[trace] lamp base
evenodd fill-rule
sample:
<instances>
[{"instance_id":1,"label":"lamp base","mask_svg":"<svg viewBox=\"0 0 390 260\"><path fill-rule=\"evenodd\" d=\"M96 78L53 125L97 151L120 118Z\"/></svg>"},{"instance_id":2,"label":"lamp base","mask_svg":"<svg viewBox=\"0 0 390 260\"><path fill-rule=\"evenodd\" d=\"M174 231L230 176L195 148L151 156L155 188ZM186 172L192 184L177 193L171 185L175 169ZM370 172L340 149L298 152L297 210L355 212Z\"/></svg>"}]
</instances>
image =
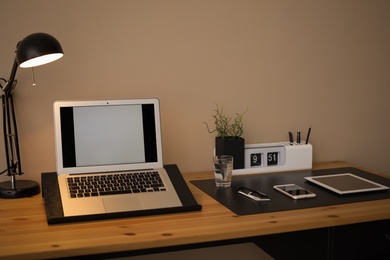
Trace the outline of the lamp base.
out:
<instances>
[{"instance_id":1,"label":"lamp base","mask_svg":"<svg viewBox=\"0 0 390 260\"><path fill-rule=\"evenodd\" d=\"M34 195L36 195L40 193L40 187L38 183L34 181L28 180L16 180L15 183L15 188L13 189L11 185L11 181L8 181L0 183L0 198L19 198L30 197Z\"/></svg>"}]
</instances>

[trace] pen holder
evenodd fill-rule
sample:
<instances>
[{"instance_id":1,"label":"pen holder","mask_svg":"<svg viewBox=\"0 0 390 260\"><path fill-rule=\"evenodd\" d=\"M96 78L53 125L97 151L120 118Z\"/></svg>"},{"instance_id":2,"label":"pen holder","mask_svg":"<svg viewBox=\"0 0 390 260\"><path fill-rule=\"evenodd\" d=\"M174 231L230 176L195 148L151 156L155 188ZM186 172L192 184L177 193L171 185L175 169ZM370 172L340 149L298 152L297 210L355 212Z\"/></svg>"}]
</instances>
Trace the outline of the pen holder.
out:
<instances>
[{"instance_id":1,"label":"pen holder","mask_svg":"<svg viewBox=\"0 0 390 260\"><path fill-rule=\"evenodd\" d=\"M285 171L312 169L312 145L304 143L295 143L291 144L290 142L277 142L275 143L249 144L245 145L245 168L233 170L233 175L238 175L262 173Z\"/></svg>"}]
</instances>

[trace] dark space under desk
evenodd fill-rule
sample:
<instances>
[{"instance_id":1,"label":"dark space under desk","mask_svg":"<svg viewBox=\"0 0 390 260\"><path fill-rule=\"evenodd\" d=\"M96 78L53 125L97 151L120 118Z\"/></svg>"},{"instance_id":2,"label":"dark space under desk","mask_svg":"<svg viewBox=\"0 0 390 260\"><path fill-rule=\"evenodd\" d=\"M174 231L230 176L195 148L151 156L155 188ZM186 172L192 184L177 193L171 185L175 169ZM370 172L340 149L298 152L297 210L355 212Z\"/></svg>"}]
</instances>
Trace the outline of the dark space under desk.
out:
<instances>
[{"instance_id":1,"label":"dark space under desk","mask_svg":"<svg viewBox=\"0 0 390 260\"><path fill-rule=\"evenodd\" d=\"M295 252L301 259L310 258L313 251L316 259L351 259L351 252L370 257L389 255L390 242L384 236L390 233L390 199L382 199L342 204L246 215L238 215L189 182L189 181L210 179L214 175L210 172L184 173L184 177L197 202L203 206L202 211L176 213L143 217L139 216L126 218L51 225L47 224L44 202L40 194L33 197L13 200L0 199L0 259L47 259L101 254L102 255L124 253L129 255L139 253L149 253L158 250L178 250L184 247L205 246L224 243L237 243L243 241L252 241L278 260L286 257L277 254ZM343 162L331 162L313 164L313 169L324 169L354 166ZM294 255L290 255L289 259L295 259Z\"/></svg>"}]
</instances>

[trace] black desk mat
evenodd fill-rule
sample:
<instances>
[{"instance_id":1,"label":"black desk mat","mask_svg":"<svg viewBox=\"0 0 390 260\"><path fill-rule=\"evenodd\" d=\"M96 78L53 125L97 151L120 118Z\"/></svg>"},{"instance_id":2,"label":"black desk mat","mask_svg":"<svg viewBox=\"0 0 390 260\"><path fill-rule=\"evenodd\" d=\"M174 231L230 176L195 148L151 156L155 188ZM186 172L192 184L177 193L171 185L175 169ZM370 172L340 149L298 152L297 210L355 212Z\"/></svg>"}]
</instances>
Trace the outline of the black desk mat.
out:
<instances>
[{"instance_id":1,"label":"black desk mat","mask_svg":"<svg viewBox=\"0 0 390 260\"><path fill-rule=\"evenodd\" d=\"M173 164L171 165L164 165L164 166L183 205L179 207L165 208L148 210L130 211L126 212L112 213L88 215L68 217L64 216L58 183L57 173L55 172L41 173L42 186L42 195L44 199L48 224L55 224L73 222L97 220L129 217L162 214L192 211L199 211L203 208L196 201L188 187L177 165Z\"/></svg>"},{"instance_id":2,"label":"black desk mat","mask_svg":"<svg viewBox=\"0 0 390 260\"><path fill-rule=\"evenodd\" d=\"M321 170L312 170L280 173L239 176L233 176L232 186L228 188L217 188L213 179L191 181L191 183L206 193L238 215L244 215L282 211L334 205L383 199L390 198L390 190L351 194L345 195L340 195L305 180L303 177L345 173L352 173L356 175L381 184L390 187L390 179L351 167L338 168ZM287 184L289 183L296 184L313 192L318 196L314 199L294 200L274 190L272 186L280 184ZM238 193L238 188L242 186L262 191L267 194L270 199L268 202L256 202L243 196Z\"/></svg>"}]
</instances>

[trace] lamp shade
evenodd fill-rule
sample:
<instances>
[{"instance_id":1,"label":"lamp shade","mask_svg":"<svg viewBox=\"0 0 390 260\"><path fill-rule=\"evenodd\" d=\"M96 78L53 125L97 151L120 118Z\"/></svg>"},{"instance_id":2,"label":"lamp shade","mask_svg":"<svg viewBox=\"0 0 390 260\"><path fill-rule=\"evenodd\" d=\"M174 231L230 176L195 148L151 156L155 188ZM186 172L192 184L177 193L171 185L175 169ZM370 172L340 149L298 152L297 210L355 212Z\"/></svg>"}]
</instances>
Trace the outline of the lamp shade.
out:
<instances>
[{"instance_id":1,"label":"lamp shade","mask_svg":"<svg viewBox=\"0 0 390 260\"><path fill-rule=\"evenodd\" d=\"M26 68L38 66L46 64L56 60L63 56L63 51L61 46L57 39L50 35L45 33L35 33L26 37L18 44L17 48L16 59L18 63L21 68Z\"/></svg>"}]
</instances>

